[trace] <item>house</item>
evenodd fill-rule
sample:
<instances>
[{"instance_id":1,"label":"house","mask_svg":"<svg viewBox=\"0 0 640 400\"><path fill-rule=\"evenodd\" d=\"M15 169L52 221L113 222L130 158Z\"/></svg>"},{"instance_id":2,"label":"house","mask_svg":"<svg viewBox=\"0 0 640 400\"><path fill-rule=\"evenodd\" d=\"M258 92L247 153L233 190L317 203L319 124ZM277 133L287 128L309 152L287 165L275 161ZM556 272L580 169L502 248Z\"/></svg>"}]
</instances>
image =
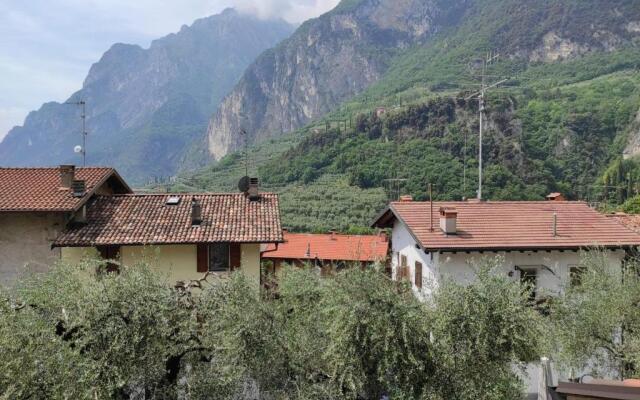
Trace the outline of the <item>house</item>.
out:
<instances>
[{"instance_id":1,"label":"house","mask_svg":"<svg viewBox=\"0 0 640 400\"><path fill-rule=\"evenodd\" d=\"M389 242L385 234L371 235L346 235L333 232L325 234L292 233L283 231L283 243L267 246L262 253L263 260L271 262L271 272L277 272L285 264L300 266L308 263L322 268L325 272L342 269L355 263L365 266L378 262L384 262L387 258Z\"/></svg>"},{"instance_id":2,"label":"house","mask_svg":"<svg viewBox=\"0 0 640 400\"><path fill-rule=\"evenodd\" d=\"M207 271L222 275L238 268L258 284L261 280L260 263L260 244L283 242L277 194L264 193L260 194L230 193L165 194L131 194L94 197L87 206L86 220L81 223L71 224L52 244L61 250L62 259L75 263L88 255L112 259L129 266L147 260L167 276L170 283L200 279Z\"/></svg>"},{"instance_id":3,"label":"house","mask_svg":"<svg viewBox=\"0 0 640 400\"><path fill-rule=\"evenodd\" d=\"M97 195L104 196L133 192L113 168L76 168L72 165L62 165L56 168L0 168L0 284L9 285L21 274L28 271L34 272L46 270L51 264L60 258L60 250L51 248L52 242L70 221L83 219L87 202Z\"/></svg>"},{"instance_id":4,"label":"house","mask_svg":"<svg viewBox=\"0 0 640 400\"><path fill-rule=\"evenodd\" d=\"M640 234L623 226L615 219L599 213L583 202L563 201L500 201L416 202L405 196L403 201L393 202L374 220L373 227L391 229L391 263L393 279L405 279L411 282L412 288L418 298L428 301L432 292L445 277L463 283L470 282L475 279L473 260L479 261L483 257L503 257L502 271L505 275L531 285L534 289L532 296L537 300L561 291L564 286L579 278L581 269L579 251L597 247L605 250L610 268L619 269L629 252L636 252L640 243ZM529 365L525 379L529 398L537 398L539 366Z\"/></svg>"},{"instance_id":5,"label":"house","mask_svg":"<svg viewBox=\"0 0 640 400\"><path fill-rule=\"evenodd\" d=\"M415 202L405 197L404 201L393 202L375 219L374 228L392 228L391 247L393 276L397 279L406 278L413 283L414 292L421 298L427 298L432 290L445 275L463 282L473 280L474 274L470 261L485 256L504 256L503 271L510 276L533 284L537 296L557 292L579 272L579 250L596 246L607 250L607 256L612 268L619 268L628 251L635 250L640 244L640 234L624 227L615 220L599 213L583 202L561 201L541 201L517 202L509 201Z\"/></svg>"}]
</instances>

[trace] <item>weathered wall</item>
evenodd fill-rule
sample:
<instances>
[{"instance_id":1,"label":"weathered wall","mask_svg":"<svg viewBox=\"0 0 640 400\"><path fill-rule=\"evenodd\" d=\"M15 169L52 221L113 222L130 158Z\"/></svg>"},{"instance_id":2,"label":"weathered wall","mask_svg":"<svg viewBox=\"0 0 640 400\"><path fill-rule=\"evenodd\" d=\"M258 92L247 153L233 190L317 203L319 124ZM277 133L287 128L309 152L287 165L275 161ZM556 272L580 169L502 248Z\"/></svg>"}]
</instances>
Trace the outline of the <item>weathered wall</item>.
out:
<instances>
[{"instance_id":1,"label":"weathered wall","mask_svg":"<svg viewBox=\"0 0 640 400\"><path fill-rule=\"evenodd\" d=\"M64 226L64 215L60 213L1 213L0 218L0 285L10 285L21 275L32 272L44 272L60 258L60 250L50 248L51 243Z\"/></svg>"}]
</instances>

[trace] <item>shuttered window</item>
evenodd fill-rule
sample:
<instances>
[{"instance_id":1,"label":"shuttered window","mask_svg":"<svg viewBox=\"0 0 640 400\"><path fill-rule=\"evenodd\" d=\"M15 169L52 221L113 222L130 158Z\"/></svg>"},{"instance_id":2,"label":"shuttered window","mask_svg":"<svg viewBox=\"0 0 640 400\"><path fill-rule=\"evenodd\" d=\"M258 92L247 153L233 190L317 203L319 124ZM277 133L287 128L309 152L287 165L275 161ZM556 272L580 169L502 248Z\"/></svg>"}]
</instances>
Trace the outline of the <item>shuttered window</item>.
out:
<instances>
[{"instance_id":1,"label":"shuttered window","mask_svg":"<svg viewBox=\"0 0 640 400\"><path fill-rule=\"evenodd\" d=\"M418 262L415 262L415 271L414 282L416 287L418 288L422 288L422 271L423 267L422 263Z\"/></svg>"},{"instance_id":2,"label":"shuttered window","mask_svg":"<svg viewBox=\"0 0 640 400\"><path fill-rule=\"evenodd\" d=\"M230 270L230 247L228 243L216 243L209 245L208 251L209 259L208 270L211 272L226 272Z\"/></svg>"}]
</instances>

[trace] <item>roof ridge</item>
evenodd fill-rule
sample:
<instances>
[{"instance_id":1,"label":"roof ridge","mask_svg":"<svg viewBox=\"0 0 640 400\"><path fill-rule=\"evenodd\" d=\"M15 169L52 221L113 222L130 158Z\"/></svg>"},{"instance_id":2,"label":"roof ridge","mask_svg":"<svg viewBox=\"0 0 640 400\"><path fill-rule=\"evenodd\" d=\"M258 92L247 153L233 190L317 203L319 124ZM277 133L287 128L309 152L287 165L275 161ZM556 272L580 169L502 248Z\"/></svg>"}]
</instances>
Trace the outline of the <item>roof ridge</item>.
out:
<instances>
[{"instance_id":1,"label":"roof ridge","mask_svg":"<svg viewBox=\"0 0 640 400\"><path fill-rule=\"evenodd\" d=\"M59 170L60 168L59 166L55 167L4 167L0 166L0 170ZM76 165L75 170L92 169L104 169L115 170L115 167L99 166L77 167Z\"/></svg>"},{"instance_id":2,"label":"roof ridge","mask_svg":"<svg viewBox=\"0 0 640 400\"><path fill-rule=\"evenodd\" d=\"M182 192L180 193L140 193L120 194L100 195L96 195L96 197L112 198L115 197L153 197L176 196L231 196L246 195L242 192ZM276 193L270 192L261 192L260 195L276 195Z\"/></svg>"}]
</instances>

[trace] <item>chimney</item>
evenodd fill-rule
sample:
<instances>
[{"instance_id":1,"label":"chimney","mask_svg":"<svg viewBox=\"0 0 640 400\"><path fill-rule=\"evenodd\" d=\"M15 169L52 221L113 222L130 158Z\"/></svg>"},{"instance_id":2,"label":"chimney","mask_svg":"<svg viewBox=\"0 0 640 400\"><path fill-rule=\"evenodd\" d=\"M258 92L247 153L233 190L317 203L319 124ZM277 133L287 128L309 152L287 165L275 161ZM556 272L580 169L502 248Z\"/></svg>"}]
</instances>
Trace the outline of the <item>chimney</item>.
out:
<instances>
[{"instance_id":1,"label":"chimney","mask_svg":"<svg viewBox=\"0 0 640 400\"><path fill-rule=\"evenodd\" d=\"M256 201L260 199L259 190L259 182L258 178L250 178L249 183L248 194L249 200L254 201Z\"/></svg>"},{"instance_id":2,"label":"chimney","mask_svg":"<svg viewBox=\"0 0 640 400\"><path fill-rule=\"evenodd\" d=\"M563 193L554 192L556 193L551 193L545 197L549 201L566 201L565 197L561 194Z\"/></svg>"},{"instance_id":3,"label":"chimney","mask_svg":"<svg viewBox=\"0 0 640 400\"><path fill-rule=\"evenodd\" d=\"M440 210L440 227L443 233L447 235L455 235L457 232L457 211L455 208L451 208L441 207Z\"/></svg>"},{"instance_id":4,"label":"chimney","mask_svg":"<svg viewBox=\"0 0 640 400\"><path fill-rule=\"evenodd\" d=\"M202 222L202 209L200 204L198 200L194 197L192 199L192 211L191 216L192 222L192 226L199 226Z\"/></svg>"},{"instance_id":5,"label":"chimney","mask_svg":"<svg viewBox=\"0 0 640 400\"><path fill-rule=\"evenodd\" d=\"M331 230L330 232L331 238L330 236L331 240L336 240L336 232L335 230Z\"/></svg>"},{"instance_id":6,"label":"chimney","mask_svg":"<svg viewBox=\"0 0 640 400\"><path fill-rule=\"evenodd\" d=\"M84 180L73 180L71 185L72 193L74 197L82 197L85 195L86 191L86 184Z\"/></svg>"},{"instance_id":7,"label":"chimney","mask_svg":"<svg viewBox=\"0 0 640 400\"><path fill-rule=\"evenodd\" d=\"M66 189L71 189L72 185L75 175L75 165L59 165L60 172L60 176L61 182L60 187Z\"/></svg>"},{"instance_id":8,"label":"chimney","mask_svg":"<svg viewBox=\"0 0 640 400\"><path fill-rule=\"evenodd\" d=\"M404 195L400 196L400 201L403 202L409 202L413 201L413 197L410 195Z\"/></svg>"}]
</instances>

